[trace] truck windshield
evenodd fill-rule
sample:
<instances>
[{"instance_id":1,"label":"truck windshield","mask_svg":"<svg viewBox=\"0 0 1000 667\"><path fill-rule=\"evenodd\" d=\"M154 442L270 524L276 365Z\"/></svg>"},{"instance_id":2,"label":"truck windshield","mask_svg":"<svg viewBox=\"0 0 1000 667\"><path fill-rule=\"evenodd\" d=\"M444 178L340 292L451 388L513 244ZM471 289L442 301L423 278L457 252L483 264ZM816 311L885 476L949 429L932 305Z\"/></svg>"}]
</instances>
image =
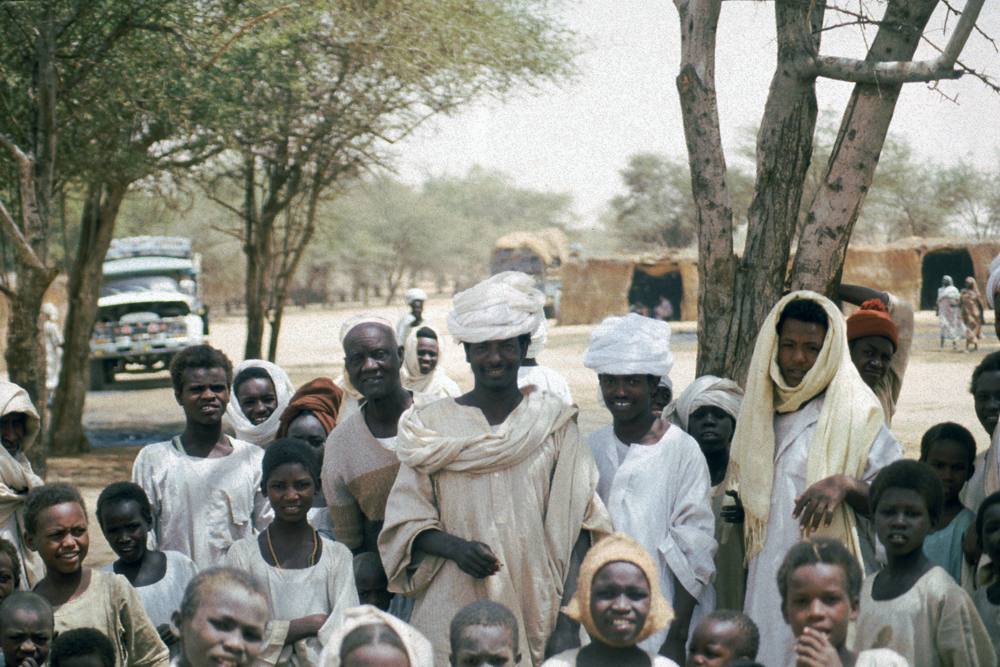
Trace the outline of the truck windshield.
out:
<instances>
[{"instance_id":1,"label":"truck windshield","mask_svg":"<svg viewBox=\"0 0 1000 667\"><path fill-rule=\"evenodd\" d=\"M125 293L137 293L161 291L183 293L177 281L167 276L139 276L112 280L105 283L102 288L101 293L102 297Z\"/></svg>"}]
</instances>

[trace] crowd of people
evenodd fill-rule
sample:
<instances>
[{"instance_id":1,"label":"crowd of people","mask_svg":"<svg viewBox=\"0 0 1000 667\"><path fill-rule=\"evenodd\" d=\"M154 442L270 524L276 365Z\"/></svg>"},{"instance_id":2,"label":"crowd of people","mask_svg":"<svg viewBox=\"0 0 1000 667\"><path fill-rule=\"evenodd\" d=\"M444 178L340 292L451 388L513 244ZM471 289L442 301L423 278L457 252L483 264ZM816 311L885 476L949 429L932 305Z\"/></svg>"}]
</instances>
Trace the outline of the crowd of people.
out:
<instances>
[{"instance_id":1,"label":"crowd of people","mask_svg":"<svg viewBox=\"0 0 1000 667\"><path fill-rule=\"evenodd\" d=\"M703 375L674 397L670 324L635 313L607 319L594 329L581 363L594 371L611 423L583 437L567 380L536 360L545 343L544 297L528 275L507 271L455 296L446 332L461 344L475 382L466 394L439 366L443 333L423 319L423 292L407 291L411 312L397 323L376 314L355 316L341 328L345 373L335 380L318 377L296 389L285 371L270 362L249 360L237 365L206 344L176 354L169 374L186 425L179 436L141 449L130 480L106 486L95 507L98 526L118 559L99 571L85 565L90 539L85 502L76 487L41 481L23 454L39 431L38 415L22 388L0 382L0 648L9 667L266 667L595 666L997 667L1000 630L1000 351L985 356L971 375L975 411L992 444L981 456L970 431L952 422L935 425L922 438L919 461L906 460L890 428L906 372L914 330L912 306L888 293L844 284L838 296L860 308L846 319L837 304L814 292L791 292L774 305L756 340L745 388L728 379Z\"/></svg>"}]
</instances>

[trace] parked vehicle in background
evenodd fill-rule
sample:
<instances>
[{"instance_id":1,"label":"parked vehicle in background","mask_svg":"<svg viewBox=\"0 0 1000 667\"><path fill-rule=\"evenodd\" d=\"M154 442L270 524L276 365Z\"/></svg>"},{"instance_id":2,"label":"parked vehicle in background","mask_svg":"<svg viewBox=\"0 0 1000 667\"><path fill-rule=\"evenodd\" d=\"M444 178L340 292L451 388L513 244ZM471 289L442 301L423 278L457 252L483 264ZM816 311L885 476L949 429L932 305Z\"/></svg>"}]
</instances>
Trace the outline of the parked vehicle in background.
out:
<instances>
[{"instance_id":1,"label":"parked vehicle in background","mask_svg":"<svg viewBox=\"0 0 1000 667\"><path fill-rule=\"evenodd\" d=\"M91 339L90 374L90 390L99 390L114 382L116 373L149 373L167 369L174 354L185 347L203 342L208 330L208 312L200 297L199 277L201 270L201 256L192 252L190 239L142 236L113 240L103 263L104 282L98 304L97 322Z\"/></svg>"}]
</instances>

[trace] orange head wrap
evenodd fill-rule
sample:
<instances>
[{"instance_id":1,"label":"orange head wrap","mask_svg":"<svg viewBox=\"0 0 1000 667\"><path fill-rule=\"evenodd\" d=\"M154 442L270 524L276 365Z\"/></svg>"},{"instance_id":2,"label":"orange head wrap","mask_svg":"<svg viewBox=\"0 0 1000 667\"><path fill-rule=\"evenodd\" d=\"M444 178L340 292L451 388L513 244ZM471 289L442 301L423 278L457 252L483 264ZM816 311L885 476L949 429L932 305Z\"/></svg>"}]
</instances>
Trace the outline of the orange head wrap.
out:
<instances>
[{"instance_id":1,"label":"orange head wrap","mask_svg":"<svg viewBox=\"0 0 1000 667\"><path fill-rule=\"evenodd\" d=\"M881 336L891 341L896 351L899 344L897 327L892 321L884 304L880 299L870 299L862 304L860 309L847 318L847 337L848 341L870 336Z\"/></svg>"},{"instance_id":2,"label":"orange head wrap","mask_svg":"<svg viewBox=\"0 0 1000 667\"><path fill-rule=\"evenodd\" d=\"M285 410L281 413L279 429L276 438L286 437L291 422L303 412L308 411L317 417L323 425L328 435L337 423L337 418L344 392L329 378L320 377L302 385L294 394Z\"/></svg>"}]
</instances>

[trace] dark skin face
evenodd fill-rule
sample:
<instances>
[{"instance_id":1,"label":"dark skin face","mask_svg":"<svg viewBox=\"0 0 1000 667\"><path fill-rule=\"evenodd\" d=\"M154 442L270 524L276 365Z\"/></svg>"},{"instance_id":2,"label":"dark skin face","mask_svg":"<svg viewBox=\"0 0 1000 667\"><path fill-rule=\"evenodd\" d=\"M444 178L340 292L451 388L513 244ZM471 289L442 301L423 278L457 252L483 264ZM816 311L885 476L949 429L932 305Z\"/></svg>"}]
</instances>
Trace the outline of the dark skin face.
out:
<instances>
[{"instance_id":1,"label":"dark skin face","mask_svg":"<svg viewBox=\"0 0 1000 667\"><path fill-rule=\"evenodd\" d=\"M612 414L614 421L631 421L650 413L653 389L657 386L658 379L645 375L617 375L599 374L599 384L606 407Z\"/></svg>"},{"instance_id":2,"label":"dark skin face","mask_svg":"<svg viewBox=\"0 0 1000 667\"><path fill-rule=\"evenodd\" d=\"M388 611L393 595L387 591L388 581L385 573L372 567L362 567L355 576L355 582L358 593L360 604L370 604L384 611Z\"/></svg>"},{"instance_id":3,"label":"dark skin face","mask_svg":"<svg viewBox=\"0 0 1000 667\"><path fill-rule=\"evenodd\" d=\"M27 426L27 414L22 412L13 412L0 416L0 441L5 449L13 456L17 454L21 449Z\"/></svg>"},{"instance_id":4,"label":"dark skin face","mask_svg":"<svg viewBox=\"0 0 1000 667\"><path fill-rule=\"evenodd\" d=\"M102 530L106 540L121 560L126 563L133 563L142 559L146 555L148 526L142 516L138 503L132 500L122 502L110 503L102 506Z\"/></svg>"},{"instance_id":5,"label":"dark skin face","mask_svg":"<svg viewBox=\"0 0 1000 667\"><path fill-rule=\"evenodd\" d=\"M822 325L788 318L782 325L778 341L778 354L777 363L786 384L791 387L795 387L799 385L806 374L814 365L822 349L827 328Z\"/></svg>"},{"instance_id":6,"label":"dark skin face","mask_svg":"<svg viewBox=\"0 0 1000 667\"><path fill-rule=\"evenodd\" d=\"M972 477L974 467L963 444L950 440L941 440L933 443L929 449L926 457L922 459L932 468L941 480L944 491L945 503L954 502L967 481Z\"/></svg>"},{"instance_id":7,"label":"dark skin face","mask_svg":"<svg viewBox=\"0 0 1000 667\"><path fill-rule=\"evenodd\" d=\"M306 520L308 511L312 506L313 498L315 491L315 481L307 469L301 463L289 462L276 467L268 476L263 489L275 513L275 519L290 523L295 523Z\"/></svg>"},{"instance_id":8,"label":"dark skin face","mask_svg":"<svg viewBox=\"0 0 1000 667\"><path fill-rule=\"evenodd\" d=\"M527 352L527 346L522 346L518 337L489 341L478 343L469 343L465 344L466 360L470 365L477 386L491 391L500 391L517 386L517 372Z\"/></svg>"},{"instance_id":9,"label":"dark skin face","mask_svg":"<svg viewBox=\"0 0 1000 667\"><path fill-rule=\"evenodd\" d=\"M400 385L399 372L403 349L395 344L393 333L385 325L373 324L362 324L351 330L345 338L344 344L345 360L345 370L353 386L369 400L376 400L388 396L397 391Z\"/></svg>"},{"instance_id":10,"label":"dark skin face","mask_svg":"<svg viewBox=\"0 0 1000 667\"><path fill-rule=\"evenodd\" d=\"M726 412L718 407L705 405L698 408L691 413L688 418L688 433L697 441L705 454L722 454L728 452L732 438L735 424L733 418Z\"/></svg>"},{"instance_id":11,"label":"dark skin face","mask_svg":"<svg viewBox=\"0 0 1000 667\"><path fill-rule=\"evenodd\" d=\"M1000 371L985 371L977 378L973 393L977 417L988 435L992 436L1000 419Z\"/></svg>"},{"instance_id":12,"label":"dark skin face","mask_svg":"<svg viewBox=\"0 0 1000 667\"><path fill-rule=\"evenodd\" d=\"M422 319L423 305L423 300L414 300L410 305L411 313L415 318L418 322Z\"/></svg>"},{"instance_id":13,"label":"dark skin face","mask_svg":"<svg viewBox=\"0 0 1000 667\"><path fill-rule=\"evenodd\" d=\"M665 408L669 405L672 400L672 391L669 387L663 386L658 384L653 390L650 408L654 414L659 416Z\"/></svg>"},{"instance_id":14,"label":"dark skin face","mask_svg":"<svg viewBox=\"0 0 1000 667\"><path fill-rule=\"evenodd\" d=\"M252 378L242 382L236 390L236 396L242 412L253 425L263 424L277 409L278 401L274 384L271 380L263 378Z\"/></svg>"},{"instance_id":15,"label":"dark skin face","mask_svg":"<svg viewBox=\"0 0 1000 667\"><path fill-rule=\"evenodd\" d=\"M437 340L425 337L417 338L417 344L416 349L418 364L421 373L425 375L431 373L436 367L439 355L439 345Z\"/></svg>"},{"instance_id":16,"label":"dark skin face","mask_svg":"<svg viewBox=\"0 0 1000 667\"><path fill-rule=\"evenodd\" d=\"M44 664L48 656L54 632L52 617L27 607L20 607L5 612L0 628L0 649L2 649L6 664L10 667L38 667Z\"/></svg>"},{"instance_id":17,"label":"dark skin face","mask_svg":"<svg viewBox=\"0 0 1000 667\"><path fill-rule=\"evenodd\" d=\"M686 667L722 667L737 659L740 646L740 628L735 622L712 619L706 620L697 626L692 636L686 663Z\"/></svg>"},{"instance_id":18,"label":"dark skin face","mask_svg":"<svg viewBox=\"0 0 1000 667\"><path fill-rule=\"evenodd\" d=\"M875 531L890 557L907 555L922 547L924 540L934 525L928 512L925 499L913 489L889 488L881 496L874 515Z\"/></svg>"},{"instance_id":19,"label":"dark skin face","mask_svg":"<svg viewBox=\"0 0 1000 667\"><path fill-rule=\"evenodd\" d=\"M782 613L796 638L795 653L801 657L807 657L817 660L823 655L837 654L845 645L849 623L857 618L859 610L859 599L850 597L847 591L846 576L842 567L827 563L817 563L799 567L789 574L786 598L782 606Z\"/></svg>"},{"instance_id":20,"label":"dark skin face","mask_svg":"<svg viewBox=\"0 0 1000 667\"><path fill-rule=\"evenodd\" d=\"M221 368L189 368L184 371L182 377L182 389L175 393L175 399L184 410L187 421L206 426L220 424L228 404L230 394L225 370Z\"/></svg>"},{"instance_id":21,"label":"dark skin face","mask_svg":"<svg viewBox=\"0 0 1000 667\"><path fill-rule=\"evenodd\" d=\"M25 533L27 545L38 553L45 565L48 573L72 574L79 571L89 549L89 536L86 516L80 504L75 502L66 502L49 507L39 512L36 520L35 533Z\"/></svg>"},{"instance_id":22,"label":"dark skin face","mask_svg":"<svg viewBox=\"0 0 1000 667\"><path fill-rule=\"evenodd\" d=\"M450 664L454 667L512 667L520 661L520 655L516 652L511 631L507 627L499 625L479 625L469 625L462 629L455 646L455 651L449 656Z\"/></svg>"},{"instance_id":23,"label":"dark skin face","mask_svg":"<svg viewBox=\"0 0 1000 667\"><path fill-rule=\"evenodd\" d=\"M322 422L314 415L308 412L302 412L289 425L287 436L304 440L313 448L318 458L318 464L322 466L326 438L328 434Z\"/></svg>"},{"instance_id":24,"label":"dark skin face","mask_svg":"<svg viewBox=\"0 0 1000 667\"><path fill-rule=\"evenodd\" d=\"M649 584L642 570L635 564L622 561L616 561L605 565L597 571L592 581L590 597L590 611L595 627L603 637L610 639L619 644L627 644L638 637L644 626L651 608L651 594Z\"/></svg>"},{"instance_id":25,"label":"dark skin face","mask_svg":"<svg viewBox=\"0 0 1000 667\"><path fill-rule=\"evenodd\" d=\"M0 552L0 602L10 596L17 584L14 573L14 569L9 555L5 552Z\"/></svg>"},{"instance_id":26,"label":"dark skin face","mask_svg":"<svg viewBox=\"0 0 1000 667\"><path fill-rule=\"evenodd\" d=\"M865 383L870 387L874 388L887 374L894 351L894 346L890 340L881 336L869 336L852 340L849 344L851 359Z\"/></svg>"}]
</instances>

